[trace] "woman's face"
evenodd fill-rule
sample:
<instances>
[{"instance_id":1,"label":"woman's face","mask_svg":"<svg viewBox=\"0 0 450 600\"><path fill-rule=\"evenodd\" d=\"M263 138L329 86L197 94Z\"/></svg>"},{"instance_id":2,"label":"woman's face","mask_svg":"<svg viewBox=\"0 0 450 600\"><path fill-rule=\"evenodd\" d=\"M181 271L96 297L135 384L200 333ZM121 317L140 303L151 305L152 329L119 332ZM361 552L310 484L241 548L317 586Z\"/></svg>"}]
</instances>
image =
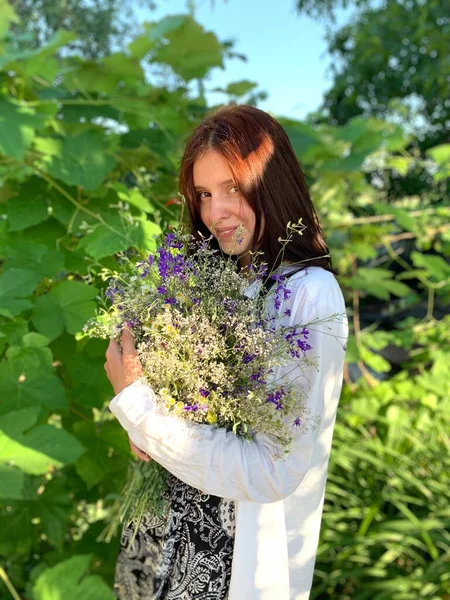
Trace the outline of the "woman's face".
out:
<instances>
[{"instance_id":1,"label":"woman's face","mask_svg":"<svg viewBox=\"0 0 450 600\"><path fill-rule=\"evenodd\" d=\"M240 260L241 267L251 264L251 257L248 253L252 246L255 233L255 213L234 183L233 176L224 158L216 152L209 151L194 162L193 171L194 184L200 207L200 216L202 221L218 241L223 253L243 255Z\"/></svg>"}]
</instances>

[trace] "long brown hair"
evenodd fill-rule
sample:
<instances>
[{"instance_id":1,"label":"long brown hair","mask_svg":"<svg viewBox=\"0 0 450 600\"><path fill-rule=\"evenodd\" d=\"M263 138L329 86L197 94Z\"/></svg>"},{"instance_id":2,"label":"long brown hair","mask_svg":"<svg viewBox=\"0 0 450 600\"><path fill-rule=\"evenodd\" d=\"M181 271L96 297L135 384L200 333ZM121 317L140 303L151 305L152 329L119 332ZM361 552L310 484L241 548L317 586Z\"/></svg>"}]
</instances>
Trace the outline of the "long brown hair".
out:
<instances>
[{"instance_id":1,"label":"long brown hair","mask_svg":"<svg viewBox=\"0 0 450 600\"><path fill-rule=\"evenodd\" d=\"M317 215L307 188L305 178L288 137L281 125L267 113L252 106L236 105L221 107L202 121L195 129L188 140L182 160L179 181L180 192L185 198L189 210L192 233L199 240L200 233L205 237L210 237L210 232L200 218L199 201L194 187L193 168L195 160L209 151L215 151L225 159L240 191L255 213L254 252L260 236L264 216L264 231L257 248L263 253L257 261L266 263L270 272L276 269L282 260L297 264L299 268L319 266L334 273L330 257L322 257L329 253ZM278 238L286 239L288 222L297 223L300 217L305 228L301 235L294 233L292 240L286 245L283 256L279 255L282 245ZM211 246L219 248L218 241L214 239Z\"/></svg>"}]
</instances>

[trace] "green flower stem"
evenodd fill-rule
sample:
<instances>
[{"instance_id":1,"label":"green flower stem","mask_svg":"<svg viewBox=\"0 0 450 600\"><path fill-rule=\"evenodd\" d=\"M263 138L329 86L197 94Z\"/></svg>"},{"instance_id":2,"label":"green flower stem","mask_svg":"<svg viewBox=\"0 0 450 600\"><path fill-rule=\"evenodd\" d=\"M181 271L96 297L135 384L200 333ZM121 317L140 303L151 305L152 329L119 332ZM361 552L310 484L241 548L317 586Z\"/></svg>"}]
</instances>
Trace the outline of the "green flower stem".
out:
<instances>
[{"instance_id":1,"label":"green flower stem","mask_svg":"<svg viewBox=\"0 0 450 600\"><path fill-rule=\"evenodd\" d=\"M104 221L101 215L93 212L82 205L61 186L52 178L46 173L34 165L33 164L33 168L37 174L50 184L62 195L74 205L79 211L89 215L107 228L112 232L119 236L123 235L114 228Z\"/></svg>"},{"instance_id":2,"label":"green flower stem","mask_svg":"<svg viewBox=\"0 0 450 600\"><path fill-rule=\"evenodd\" d=\"M11 582L7 574L4 569L0 566L0 578L4 583L14 600L21 600L21 599L18 593Z\"/></svg>"}]
</instances>

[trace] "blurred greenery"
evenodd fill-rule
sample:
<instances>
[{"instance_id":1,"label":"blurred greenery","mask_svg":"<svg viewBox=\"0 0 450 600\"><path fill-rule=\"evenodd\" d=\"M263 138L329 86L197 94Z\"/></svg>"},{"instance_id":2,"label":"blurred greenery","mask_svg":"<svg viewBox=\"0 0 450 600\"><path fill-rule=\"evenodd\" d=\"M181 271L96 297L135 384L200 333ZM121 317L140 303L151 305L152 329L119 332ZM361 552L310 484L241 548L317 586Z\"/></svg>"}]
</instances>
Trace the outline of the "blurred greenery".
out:
<instances>
[{"instance_id":1,"label":"blurred greenery","mask_svg":"<svg viewBox=\"0 0 450 600\"><path fill-rule=\"evenodd\" d=\"M18 19L12 25L11 29L15 35L15 43L18 48L38 48L46 44L54 34L63 29L76 33L74 40L65 46L65 51L79 55L87 59L98 59L112 54L115 49L122 47L130 40L130 31L135 31L139 25L133 5L123 0L98 0L91 2L84 0L66 0L57 3L52 0L12 0L8 3L13 7ZM141 0L139 4L150 9L156 8L156 4L151 0Z\"/></svg>"},{"instance_id":2,"label":"blurred greenery","mask_svg":"<svg viewBox=\"0 0 450 600\"><path fill-rule=\"evenodd\" d=\"M84 320L94 313L97 297L105 288L103 268L116 266L121 254L134 247L155 249L155 235L178 222L177 172L186 137L209 110L202 85L212 67L222 64L231 46L203 28L189 15L170 16L148 25L131 41L113 53L91 57L64 51L78 36L60 29L42 46L20 46L24 37L15 27L17 14L5 3L0 4L0 260L0 374L3 395L0 407L0 598L110 598L118 539L108 544L97 541L126 472L130 454L126 435L114 418L103 411L112 394L103 369L105 344L78 336ZM377 114L350 112L342 123L331 123L326 114L310 123L281 119L306 174L339 275L351 323L343 393L337 420L312 598L401 599L450 598L449 465L450 342L448 309L450 290L450 209L447 190L450 161L450 144L420 146L419 133L380 110ZM230 101L256 103L255 82L231 82L227 89ZM173 75L170 86L150 84L143 64L162 67ZM191 81L198 82L197 95L187 88ZM421 18L421 7L411 20Z\"/></svg>"}]
</instances>

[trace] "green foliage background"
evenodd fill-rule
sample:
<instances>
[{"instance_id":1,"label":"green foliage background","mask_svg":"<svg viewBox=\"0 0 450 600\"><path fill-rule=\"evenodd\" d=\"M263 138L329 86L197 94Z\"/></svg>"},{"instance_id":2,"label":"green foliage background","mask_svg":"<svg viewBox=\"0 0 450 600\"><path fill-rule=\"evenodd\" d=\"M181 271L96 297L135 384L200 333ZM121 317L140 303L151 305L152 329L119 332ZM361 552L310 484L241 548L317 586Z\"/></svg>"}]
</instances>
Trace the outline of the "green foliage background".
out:
<instances>
[{"instance_id":1,"label":"green foliage background","mask_svg":"<svg viewBox=\"0 0 450 600\"><path fill-rule=\"evenodd\" d=\"M75 36L61 30L44 47L23 50L7 26L18 18L9 5L0 3L0 198L2 218L0 222L0 378L1 384L0 427L0 598L85 598L110 599L118 540L99 542L109 507L122 485L130 455L126 434L112 417L101 413L112 395L103 369L105 344L78 335L105 287L104 269L117 265L117 254L134 247L154 250L156 235L178 221L177 171L184 142L195 124L209 111L200 85L212 67L221 66L230 47L186 15L175 15L151 24L122 51L94 60L63 53ZM450 169L450 144L439 144L420 154L410 152L412 137L388 120L355 116L343 126L312 125L281 118L307 176L347 301L352 330L348 346L344 388L337 420L312 598L402 599L450 598L450 454L450 317L448 311L450 288L450 209L445 190ZM393 194L389 182L425 174L428 182L417 194ZM145 70L150 63L172 72L174 85L157 88L146 80ZM251 103L256 84L246 81L229 84L229 99ZM200 82L197 95L187 88L193 80Z\"/></svg>"}]
</instances>

